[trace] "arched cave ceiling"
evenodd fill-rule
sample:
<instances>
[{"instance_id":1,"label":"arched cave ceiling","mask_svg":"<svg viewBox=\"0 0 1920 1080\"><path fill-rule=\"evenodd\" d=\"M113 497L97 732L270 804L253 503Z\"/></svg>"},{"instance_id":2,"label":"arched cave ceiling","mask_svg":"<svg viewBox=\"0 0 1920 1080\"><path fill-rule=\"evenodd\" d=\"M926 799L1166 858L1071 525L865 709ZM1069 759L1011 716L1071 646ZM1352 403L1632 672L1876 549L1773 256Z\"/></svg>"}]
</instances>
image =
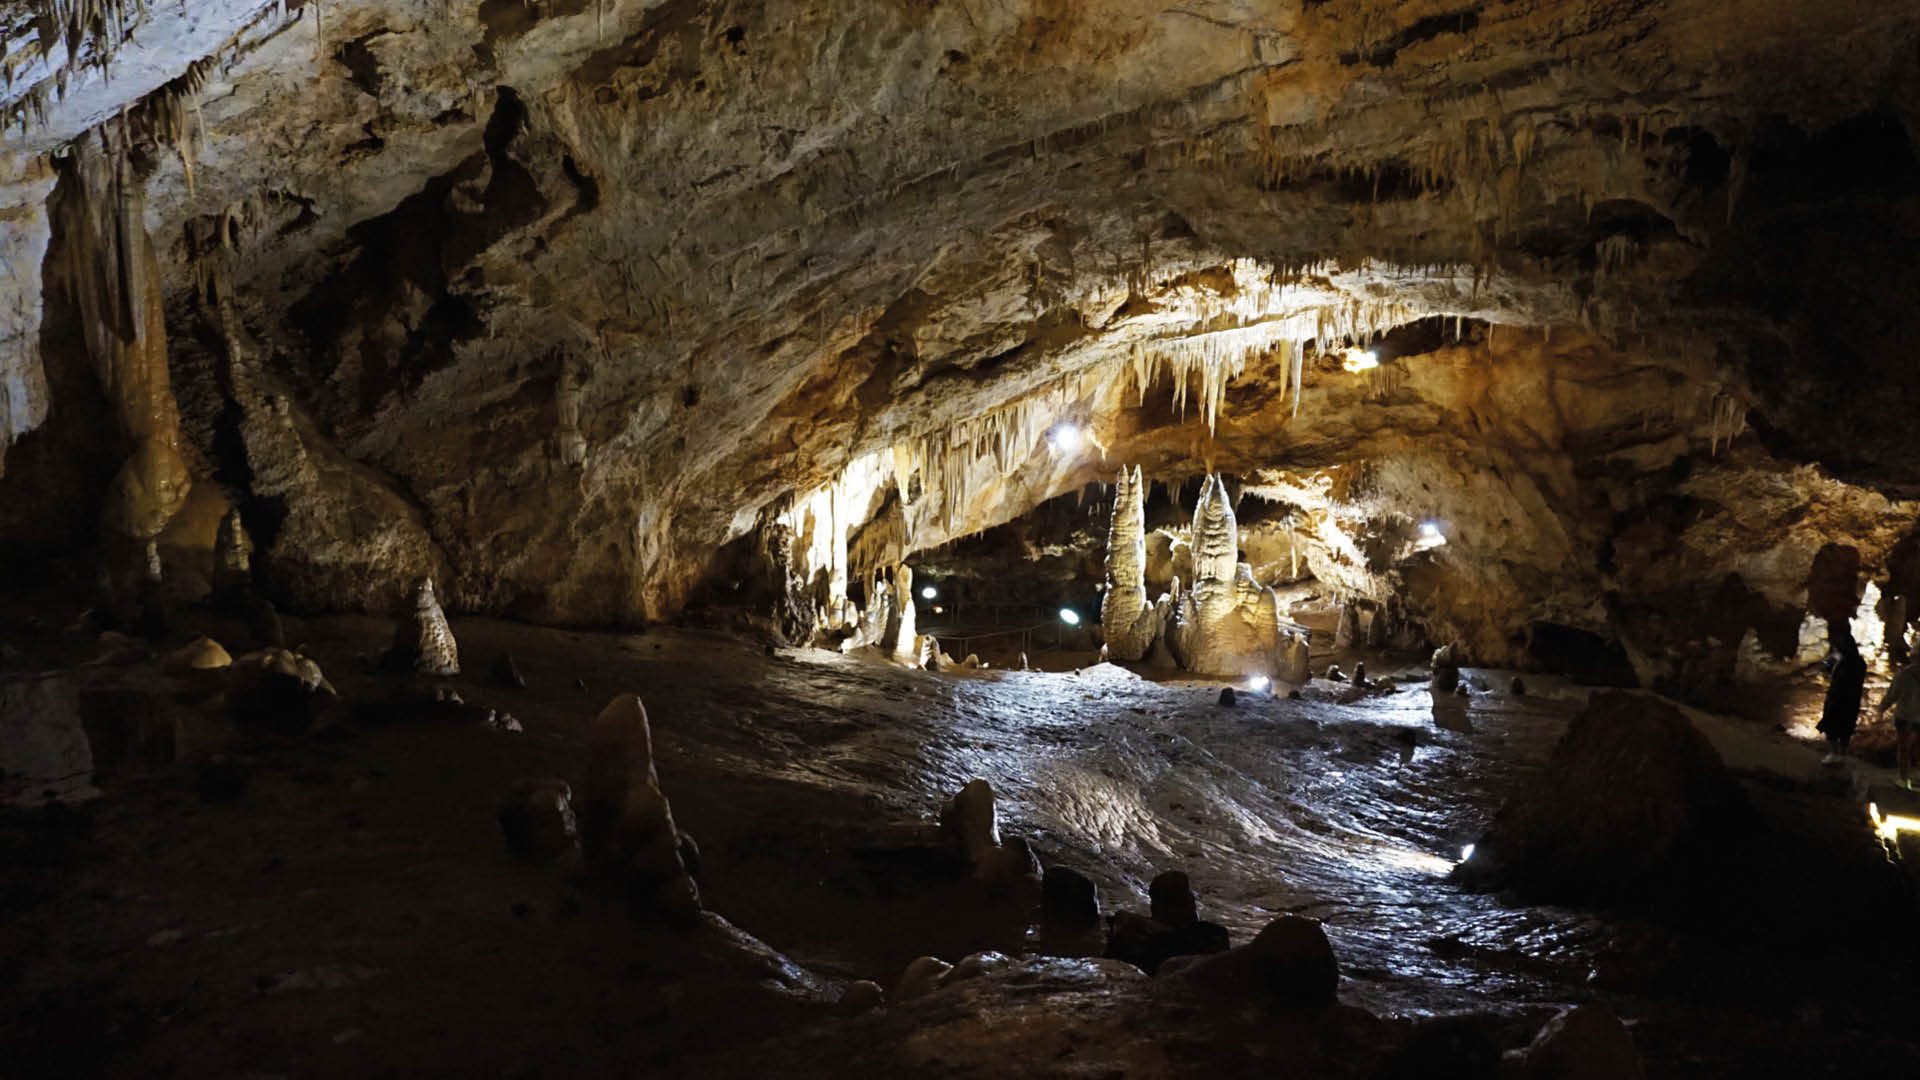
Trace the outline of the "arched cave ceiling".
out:
<instances>
[{"instance_id":1,"label":"arched cave ceiling","mask_svg":"<svg viewBox=\"0 0 1920 1080\"><path fill-rule=\"evenodd\" d=\"M1452 460L1462 496L1501 505L1489 525L1551 503L1564 520L1526 533L1532 566L1574 562L1595 587L1625 572L1597 555L1642 481L1720 447L1718 409L1743 411L1758 437L1734 470L1815 464L1894 494L1920 478L1920 453L1905 435L1920 388L1913 364L1920 5L1879 0L1284 0L852 0L820 2L149 0L102 70L84 62L117 35L38 56L40 0L4 13L11 122L0 164L0 448L0 524L15 544L70 542L93 511L63 516L40 496L99 481L97 438L42 272L63 258L49 219L53 153L141 100L168 102L145 218L160 252L173 376L200 477L271 520L288 578L311 604L377 606L423 569L445 575L455 605L575 623L656 616L681 604L720 546L861 459L896 448L954 480L914 513L919 544L996 523L1134 459L1161 470L1309 468L1408 452ZM1316 360L1297 416L1286 384L1286 343L1384 331L1431 315L1493 325L1493 338L1409 364L1401 386L1350 378ZM1165 367L1245 361L1215 429L1166 403ZM1030 441L1052 409L1098 419L1109 460L1049 461ZM1014 448L1018 471L940 458L967 422ZM1162 365L1160 390L1143 406L1126 375L1148 361ZM1476 489L1482 465L1527 474L1503 490ZM1430 491L1436 473L1382 480Z\"/></svg>"}]
</instances>

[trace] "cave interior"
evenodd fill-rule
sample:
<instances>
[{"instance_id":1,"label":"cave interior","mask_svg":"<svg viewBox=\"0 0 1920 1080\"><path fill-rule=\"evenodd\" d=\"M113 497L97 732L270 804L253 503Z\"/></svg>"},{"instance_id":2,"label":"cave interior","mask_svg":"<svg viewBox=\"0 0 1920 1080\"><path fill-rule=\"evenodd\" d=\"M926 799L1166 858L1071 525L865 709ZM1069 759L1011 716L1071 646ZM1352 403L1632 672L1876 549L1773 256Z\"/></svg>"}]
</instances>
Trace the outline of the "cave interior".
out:
<instances>
[{"instance_id":1,"label":"cave interior","mask_svg":"<svg viewBox=\"0 0 1920 1080\"><path fill-rule=\"evenodd\" d=\"M1918 1075L1920 808L1907 768L1920 743L1920 440L1920 5L1858 0L420 0L10 0L0 12L0 788L0 1073L8 1076L739 1075L1542 1077Z\"/></svg>"}]
</instances>

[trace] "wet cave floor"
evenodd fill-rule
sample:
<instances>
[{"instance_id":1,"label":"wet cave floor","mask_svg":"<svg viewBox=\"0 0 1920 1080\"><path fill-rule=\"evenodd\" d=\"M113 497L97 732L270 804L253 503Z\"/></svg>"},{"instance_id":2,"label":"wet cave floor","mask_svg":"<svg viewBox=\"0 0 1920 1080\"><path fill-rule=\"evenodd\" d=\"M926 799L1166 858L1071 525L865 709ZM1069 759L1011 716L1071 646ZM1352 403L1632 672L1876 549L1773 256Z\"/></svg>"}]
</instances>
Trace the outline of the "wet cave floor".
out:
<instances>
[{"instance_id":1,"label":"wet cave floor","mask_svg":"<svg viewBox=\"0 0 1920 1080\"><path fill-rule=\"evenodd\" d=\"M1040 952L1028 902L955 874L928 853L940 802L976 776L999 791L1001 832L1027 837L1044 865L1069 865L1095 881L1105 910L1146 910L1146 883L1162 869L1190 873L1202 912L1242 943L1281 912L1323 919L1342 968L1341 1000L1404 1026L1463 1014L1530 1030L1562 1004L1600 997L1629 1019L1652 1074L1920 1075L1907 1009L1849 960L1826 962L1821 912L1808 912L1810 942L1737 941L1657 917L1540 906L1459 889L1446 875L1513 786L1541 765L1586 691L1543 679L1517 697L1501 673L1469 674L1482 689L1436 714L1420 668L1370 654L1376 691L1316 681L1296 700L1251 692L1222 707L1217 684L1159 683L1107 664L1078 671L926 674L815 650L778 650L708 631L587 634L456 617L466 675L447 681L470 704L511 712L524 731L492 729L465 712L342 718L302 737L237 736L153 661L86 665L52 647L3 681L67 683L105 697L84 726L99 797L5 816L0 1050L7 1075L590 1075L658 1070L678 1075L832 1075L895 1062L935 1063L947 1075L1261 1072L1274 1048L1221 1050L1237 1036L1188 1004L1158 1001L1144 979L1110 981L1084 965L1030 966L992 1007L922 1001L845 1019L829 1006L846 979L892 984L913 957ZM559 866L528 866L507 857L495 813L515 780L583 777L585 723L617 692L639 692L650 711L661 780L681 827L699 840L705 905L728 921L689 932L636 918ZM1790 820L1829 821L1850 813L1855 791L1798 745L1730 726L1715 735L1725 757ZM392 632L384 620L344 616L288 622L347 703L380 701L405 679L371 670ZM499 655L511 653L529 686L515 690L488 676ZM1895 928L1853 928L1838 920L1848 957ZM209 762L245 780L244 791L208 797ZM1344 1070L1324 1060L1300 1074Z\"/></svg>"}]
</instances>

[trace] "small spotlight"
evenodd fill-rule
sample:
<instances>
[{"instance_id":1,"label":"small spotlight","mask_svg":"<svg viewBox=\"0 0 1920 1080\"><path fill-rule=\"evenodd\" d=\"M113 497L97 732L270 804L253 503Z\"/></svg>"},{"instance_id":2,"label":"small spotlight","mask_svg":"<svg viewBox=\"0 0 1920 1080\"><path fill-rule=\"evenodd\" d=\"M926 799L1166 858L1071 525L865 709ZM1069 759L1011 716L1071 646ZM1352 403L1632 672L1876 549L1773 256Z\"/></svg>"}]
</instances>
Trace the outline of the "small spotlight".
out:
<instances>
[{"instance_id":1,"label":"small spotlight","mask_svg":"<svg viewBox=\"0 0 1920 1080\"><path fill-rule=\"evenodd\" d=\"M934 605L931 609L932 613L937 615L944 614L944 607L939 605Z\"/></svg>"},{"instance_id":2,"label":"small spotlight","mask_svg":"<svg viewBox=\"0 0 1920 1080\"><path fill-rule=\"evenodd\" d=\"M1070 608L1062 608L1059 612L1059 617L1062 622L1069 626L1078 626L1081 621L1081 617L1077 612Z\"/></svg>"},{"instance_id":3,"label":"small spotlight","mask_svg":"<svg viewBox=\"0 0 1920 1080\"><path fill-rule=\"evenodd\" d=\"M1253 691L1265 691L1271 684L1271 680L1266 675L1253 675L1248 680L1247 687Z\"/></svg>"},{"instance_id":4,"label":"small spotlight","mask_svg":"<svg viewBox=\"0 0 1920 1080\"><path fill-rule=\"evenodd\" d=\"M1047 435L1048 444L1057 452L1066 453L1078 452L1084 440L1084 432L1077 424L1070 422L1063 422L1054 426Z\"/></svg>"},{"instance_id":5,"label":"small spotlight","mask_svg":"<svg viewBox=\"0 0 1920 1080\"><path fill-rule=\"evenodd\" d=\"M1350 373L1356 373L1376 368L1380 365L1378 355L1374 351L1358 349L1347 349L1342 364L1343 369Z\"/></svg>"},{"instance_id":6,"label":"small spotlight","mask_svg":"<svg viewBox=\"0 0 1920 1080\"><path fill-rule=\"evenodd\" d=\"M1415 547L1419 550L1428 550L1446 545L1447 540L1437 521L1427 520L1419 524L1415 541Z\"/></svg>"},{"instance_id":7,"label":"small spotlight","mask_svg":"<svg viewBox=\"0 0 1920 1080\"><path fill-rule=\"evenodd\" d=\"M1476 849L1475 844L1468 844L1461 849L1460 862L1464 863L1471 859Z\"/></svg>"},{"instance_id":8,"label":"small spotlight","mask_svg":"<svg viewBox=\"0 0 1920 1080\"><path fill-rule=\"evenodd\" d=\"M929 600L935 599L937 595L937 589L929 584L921 589L920 594L924 599Z\"/></svg>"}]
</instances>

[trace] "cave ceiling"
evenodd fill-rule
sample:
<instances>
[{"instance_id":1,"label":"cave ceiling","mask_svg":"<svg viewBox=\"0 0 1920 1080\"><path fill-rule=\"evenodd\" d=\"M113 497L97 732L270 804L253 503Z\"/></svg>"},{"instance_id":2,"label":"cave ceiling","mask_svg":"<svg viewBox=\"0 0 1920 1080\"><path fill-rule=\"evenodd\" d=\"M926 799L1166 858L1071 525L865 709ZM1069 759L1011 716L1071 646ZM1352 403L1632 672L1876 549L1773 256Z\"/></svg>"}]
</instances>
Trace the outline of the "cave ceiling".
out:
<instances>
[{"instance_id":1,"label":"cave ceiling","mask_svg":"<svg viewBox=\"0 0 1920 1080\"><path fill-rule=\"evenodd\" d=\"M25 493L74 484L57 463L87 460L86 407L63 400L73 336L60 331L49 272L80 239L54 235L55 159L77 143L138 142L188 462L207 487L274 520L267 547L308 605L378 606L421 571L442 576L450 604L569 623L653 618L679 607L723 545L860 469L906 478L905 544L927 546L995 524L1138 460L1163 477L1383 459L1381 490L1449 488L1499 517L1532 518L1507 577L1559 564L1596 590L1619 574L1594 552L1652 482L1751 428L1744 465L1817 466L1898 495L1920 478L1920 452L1901 436L1920 386L1913 369L1920 5L1869 0L1135 2L1131 0L853 0L849 2L156 0L134 5L27 0L4 14L7 131L0 169L0 493L13 486L9 530L54 545L72 536L18 511ZM1384 375L1340 372L1337 348L1436 318L1458 329ZM1104 456L1056 461L1040 436L1059 415L1091 424ZM69 38L49 17L82 8L100 22Z\"/></svg>"}]
</instances>

